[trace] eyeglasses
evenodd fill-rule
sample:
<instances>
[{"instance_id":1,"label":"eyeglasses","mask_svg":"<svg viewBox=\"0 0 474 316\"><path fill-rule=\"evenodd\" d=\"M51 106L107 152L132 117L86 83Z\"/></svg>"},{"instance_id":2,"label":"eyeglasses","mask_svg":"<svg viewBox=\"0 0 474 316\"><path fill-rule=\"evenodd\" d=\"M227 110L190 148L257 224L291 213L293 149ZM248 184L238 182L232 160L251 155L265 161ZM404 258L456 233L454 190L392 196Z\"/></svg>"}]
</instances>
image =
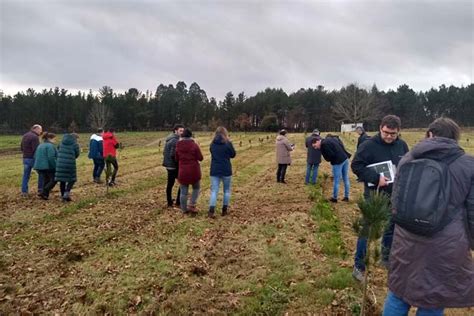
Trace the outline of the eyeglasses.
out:
<instances>
[{"instance_id":1,"label":"eyeglasses","mask_svg":"<svg viewBox=\"0 0 474 316\"><path fill-rule=\"evenodd\" d=\"M397 137L399 132L389 132L382 129L381 132L387 136L393 137Z\"/></svg>"}]
</instances>

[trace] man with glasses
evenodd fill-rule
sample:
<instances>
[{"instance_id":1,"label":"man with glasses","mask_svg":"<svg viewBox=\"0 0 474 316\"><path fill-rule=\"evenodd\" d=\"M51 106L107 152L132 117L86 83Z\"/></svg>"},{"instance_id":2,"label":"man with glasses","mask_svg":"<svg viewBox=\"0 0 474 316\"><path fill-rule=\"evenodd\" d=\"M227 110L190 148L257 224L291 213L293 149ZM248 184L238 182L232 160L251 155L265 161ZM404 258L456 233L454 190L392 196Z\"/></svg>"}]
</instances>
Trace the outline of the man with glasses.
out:
<instances>
[{"instance_id":1,"label":"man with glasses","mask_svg":"<svg viewBox=\"0 0 474 316\"><path fill-rule=\"evenodd\" d=\"M388 183L388 179L366 166L376 163L387 161L391 161L395 167L397 166L402 157L409 151L407 144L398 137L401 126L400 118L394 115L387 115L381 121L378 134L363 142L358 148L351 165L352 170L360 180L364 182L364 198L368 199L372 191L378 190L391 196L392 190L392 183ZM353 277L362 282L365 271L365 259L367 244L366 238L359 238L357 242L357 246L355 255ZM382 265L388 268L389 255L393 237L394 225L390 218L386 229L382 238ZM369 183L374 185L369 187Z\"/></svg>"}]
</instances>

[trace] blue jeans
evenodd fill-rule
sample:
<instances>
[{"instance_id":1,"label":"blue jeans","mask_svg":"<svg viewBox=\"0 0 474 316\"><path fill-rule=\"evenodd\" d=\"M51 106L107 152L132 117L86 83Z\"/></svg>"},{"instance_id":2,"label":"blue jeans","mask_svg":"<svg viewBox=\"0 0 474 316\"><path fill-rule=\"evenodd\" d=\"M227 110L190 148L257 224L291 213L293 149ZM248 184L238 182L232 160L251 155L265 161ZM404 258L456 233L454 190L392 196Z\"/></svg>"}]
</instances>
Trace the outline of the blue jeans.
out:
<instances>
[{"instance_id":1,"label":"blue jeans","mask_svg":"<svg viewBox=\"0 0 474 316\"><path fill-rule=\"evenodd\" d=\"M391 216L390 216L381 241L381 247L382 261L389 262L389 257L392 243L393 239L394 229L394 224L392 220ZM354 266L361 271L365 271L365 259L367 247L367 238L359 237L357 241L356 251L354 261Z\"/></svg>"},{"instance_id":2,"label":"blue jeans","mask_svg":"<svg viewBox=\"0 0 474 316\"><path fill-rule=\"evenodd\" d=\"M28 193L28 188L29 190L28 184L34 164L34 158L23 158L23 164L24 168L21 189L22 193ZM41 193L43 189L43 184L44 180L42 175L38 173L38 193Z\"/></svg>"},{"instance_id":3,"label":"blue jeans","mask_svg":"<svg viewBox=\"0 0 474 316\"><path fill-rule=\"evenodd\" d=\"M384 305L383 316L402 316L407 315L411 307L410 305L406 303L401 299L396 296L390 291L389 291L386 298ZM442 316L444 313L444 308L434 309L418 308L416 315L419 316Z\"/></svg>"},{"instance_id":4,"label":"blue jeans","mask_svg":"<svg viewBox=\"0 0 474 316\"><path fill-rule=\"evenodd\" d=\"M100 178L105 166L105 162L103 158L94 158L93 161L94 166L93 171L93 179Z\"/></svg>"},{"instance_id":5,"label":"blue jeans","mask_svg":"<svg viewBox=\"0 0 474 316\"><path fill-rule=\"evenodd\" d=\"M349 161L347 158L343 163L336 165L332 165L332 171L334 179L333 192L333 198L337 199L338 195L340 178L341 180L341 176L344 182L344 196L345 198L349 198L349 190L350 186L349 177L348 170L349 172Z\"/></svg>"},{"instance_id":6,"label":"blue jeans","mask_svg":"<svg viewBox=\"0 0 474 316\"><path fill-rule=\"evenodd\" d=\"M180 204L181 210L184 212L188 212L187 205L189 185L180 185ZM191 205L196 205L197 201L200 191L200 181L197 182L191 185L193 190L191 196Z\"/></svg>"},{"instance_id":7,"label":"blue jeans","mask_svg":"<svg viewBox=\"0 0 474 316\"><path fill-rule=\"evenodd\" d=\"M223 184L223 189L224 193L223 204L224 205L228 206L230 202L231 192L231 184L232 176L222 177L211 176L210 178L211 182L211 194L209 206L211 207L215 207L217 202L217 198L219 190L220 183L222 180Z\"/></svg>"},{"instance_id":8,"label":"blue jeans","mask_svg":"<svg viewBox=\"0 0 474 316\"><path fill-rule=\"evenodd\" d=\"M310 183L312 184L316 184L318 173L319 164L310 164L308 163L307 165L305 181L306 184Z\"/></svg>"}]
</instances>

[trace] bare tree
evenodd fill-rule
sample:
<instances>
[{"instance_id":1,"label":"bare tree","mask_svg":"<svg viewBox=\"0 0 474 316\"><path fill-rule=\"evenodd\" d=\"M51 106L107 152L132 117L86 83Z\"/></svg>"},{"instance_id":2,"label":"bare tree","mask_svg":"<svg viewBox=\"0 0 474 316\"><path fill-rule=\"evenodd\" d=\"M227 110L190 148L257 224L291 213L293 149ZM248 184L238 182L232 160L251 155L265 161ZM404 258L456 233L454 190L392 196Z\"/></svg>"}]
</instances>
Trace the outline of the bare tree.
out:
<instances>
[{"instance_id":1,"label":"bare tree","mask_svg":"<svg viewBox=\"0 0 474 316\"><path fill-rule=\"evenodd\" d=\"M355 84L351 84L346 87L343 87L340 91L336 93L335 103L332 109L334 119L340 122L349 122L353 123L360 122L365 122L377 120L383 115L382 109L376 101L376 95L372 92L369 93L367 90L360 88Z\"/></svg>"},{"instance_id":2,"label":"bare tree","mask_svg":"<svg viewBox=\"0 0 474 316\"><path fill-rule=\"evenodd\" d=\"M104 128L111 121L113 117L112 113L108 107L105 104L101 103L94 102L94 103L89 113L89 121L90 125L93 129Z\"/></svg>"}]
</instances>

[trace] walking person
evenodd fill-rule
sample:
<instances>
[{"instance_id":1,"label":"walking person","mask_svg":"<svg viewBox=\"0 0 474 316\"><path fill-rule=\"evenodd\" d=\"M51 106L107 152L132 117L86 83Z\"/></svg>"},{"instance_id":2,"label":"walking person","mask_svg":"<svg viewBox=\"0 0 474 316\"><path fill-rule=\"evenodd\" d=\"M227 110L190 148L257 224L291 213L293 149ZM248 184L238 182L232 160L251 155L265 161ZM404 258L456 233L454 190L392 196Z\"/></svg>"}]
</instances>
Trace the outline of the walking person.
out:
<instances>
[{"instance_id":1,"label":"walking person","mask_svg":"<svg viewBox=\"0 0 474 316\"><path fill-rule=\"evenodd\" d=\"M71 201L70 193L74 185L77 180L76 167L76 160L79 156L80 150L78 143L77 144L78 135L74 133L70 134L65 134L58 148L58 156L56 166L55 177L55 181L60 182L60 190L62 199L65 203Z\"/></svg>"},{"instance_id":2,"label":"walking person","mask_svg":"<svg viewBox=\"0 0 474 316\"><path fill-rule=\"evenodd\" d=\"M93 160L94 167L93 168L93 181L99 184L103 182L100 179L100 178L105 166L105 163L103 155L103 137L102 139L103 129L99 128L95 134L92 134L90 138L88 158Z\"/></svg>"},{"instance_id":3,"label":"walking person","mask_svg":"<svg viewBox=\"0 0 474 316\"><path fill-rule=\"evenodd\" d=\"M203 160L203 157L200 148L192 138L192 133L190 129L186 128L183 132L182 136L176 145L176 159L178 162L178 181L180 184L181 195L180 193L180 206L183 213L185 214L189 212L194 215L197 214L196 205L200 190L201 171L199 162ZM190 184L192 187L192 192L189 206L188 203L188 192Z\"/></svg>"},{"instance_id":4,"label":"walking person","mask_svg":"<svg viewBox=\"0 0 474 316\"><path fill-rule=\"evenodd\" d=\"M178 184L177 196L175 201L173 200L172 195L172 191L176 180L178 176L178 163L176 159L176 145L184 131L184 126L180 124L176 124L173 129L173 131L166 139L163 154L163 165L167 171L167 184L166 188L167 206L170 208L174 206L178 208L180 207L180 189Z\"/></svg>"},{"instance_id":5,"label":"walking person","mask_svg":"<svg viewBox=\"0 0 474 316\"><path fill-rule=\"evenodd\" d=\"M114 186L116 185L115 181L117 174L119 168L117 158L117 150L120 146L120 144L116 138L114 134L114 129L110 127L103 135L103 155L106 165L106 184L109 186ZM111 170L113 166L113 171Z\"/></svg>"},{"instance_id":6,"label":"walking person","mask_svg":"<svg viewBox=\"0 0 474 316\"><path fill-rule=\"evenodd\" d=\"M276 139L276 158L278 166L277 173L277 182L280 183L286 184L285 178L286 174L287 168L291 163L291 157L290 152L294 150L294 144L291 144L286 136L287 135L287 131L283 129L279 133Z\"/></svg>"},{"instance_id":7,"label":"walking person","mask_svg":"<svg viewBox=\"0 0 474 316\"><path fill-rule=\"evenodd\" d=\"M42 176L43 180L43 190L39 195L42 199L47 200L49 199L49 194L56 184L55 178L56 162L58 154L56 147L54 144L56 139L56 134L52 133L45 132L42 136L44 142L38 146L35 152L34 163L34 169Z\"/></svg>"},{"instance_id":8,"label":"walking person","mask_svg":"<svg viewBox=\"0 0 474 316\"><path fill-rule=\"evenodd\" d=\"M306 138L305 143L307 150L307 166L306 171L305 184L312 184L312 185L316 184L318 173L318 169L321 162L321 151L318 149L313 147L312 144L313 139L320 138L320 133L318 129L315 129L310 136Z\"/></svg>"},{"instance_id":9,"label":"walking person","mask_svg":"<svg viewBox=\"0 0 474 316\"><path fill-rule=\"evenodd\" d=\"M231 193L232 167L230 160L236 156L236 152L231 141L230 141L227 129L221 126L216 129L215 136L210 146L211 158L210 176L211 184L211 193L209 207L208 217L213 218L216 216L214 215L216 206L220 183L221 181L223 184L223 189L224 193L222 211L221 215L223 216L227 215L230 201Z\"/></svg>"},{"instance_id":10,"label":"walking person","mask_svg":"<svg viewBox=\"0 0 474 316\"><path fill-rule=\"evenodd\" d=\"M332 136L329 136L324 139L318 138L312 138L312 147L321 151L321 153L325 160L331 163L332 167L333 181L333 192L330 202L337 203L338 199L339 187L340 180L342 177L344 184L344 197L342 201L347 202L349 201L349 194L350 184L348 172L349 170L349 162L350 154L345 149L340 139Z\"/></svg>"},{"instance_id":11,"label":"walking person","mask_svg":"<svg viewBox=\"0 0 474 316\"><path fill-rule=\"evenodd\" d=\"M35 124L27 133L23 135L20 148L23 154L23 175L22 180L21 193L23 197L27 197L29 189L28 185L34 164L34 158L35 152L40 142L39 137L42 133L42 125ZM43 181L42 176L38 175L38 195L41 194L43 187Z\"/></svg>"},{"instance_id":12,"label":"walking person","mask_svg":"<svg viewBox=\"0 0 474 316\"><path fill-rule=\"evenodd\" d=\"M430 124L427 131L427 138L418 143L400 162L398 166L399 173L396 178L393 193L393 214L397 219L406 209L410 210L410 214L423 215L422 211L431 200L437 205L444 198L446 209L430 209L438 213L432 215L441 218L449 218L431 234L427 236L420 233L416 226L406 226L402 222L395 224L395 228L390 259L390 269L388 279L388 293L385 301L383 316L407 315L412 305L418 308L417 315L444 315L444 308L461 308L474 306L474 263L472 255L474 248L474 157L465 153L458 143L461 134L459 126L452 120L447 118L439 118ZM402 170L415 170L416 165L423 164L421 168L434 161L446 168L445 179L447 185L437 187L444 193L432 197L424 195L420 198L412 200L408 208L404 207L403 200L398 197L408 193L400 186L407 174ZM425 184L417 182L412 190L419 192ZM440 193L427 181L428 190ZM426 176L431 178L435 176L431 173ZM408 182L408 189L412 182Z\"/></svg>"},{"instance_id":13,"label":"walking person","mask_svg":"<svg viewBox=\"0 0 474 316\"><path fill-rule=\"evenodd\" d=\"M408 145L398 136L401 128L401 122L399 117L394 115L387 115L382 120L379 127L379 132L375 135L361 144L354 157L351 166L352 170L359 179L364 182L364 199L370 199L370 193L377 190L391 196L392 190L392 183L388 183L386 178L366 166L376 163L387 161L391 161L394 166L397 166L401 159L408 151ZM358 237L354 261L353 277L362 282L365 271L365 259L367 246L367 242L366 238ZM382 251L382 265L388 268L388 263L393 235L394 226L392 220L390 219L384 232L381 245ZM369 187L369 183L374 185Z\"/></svg>"}]
</instances>

